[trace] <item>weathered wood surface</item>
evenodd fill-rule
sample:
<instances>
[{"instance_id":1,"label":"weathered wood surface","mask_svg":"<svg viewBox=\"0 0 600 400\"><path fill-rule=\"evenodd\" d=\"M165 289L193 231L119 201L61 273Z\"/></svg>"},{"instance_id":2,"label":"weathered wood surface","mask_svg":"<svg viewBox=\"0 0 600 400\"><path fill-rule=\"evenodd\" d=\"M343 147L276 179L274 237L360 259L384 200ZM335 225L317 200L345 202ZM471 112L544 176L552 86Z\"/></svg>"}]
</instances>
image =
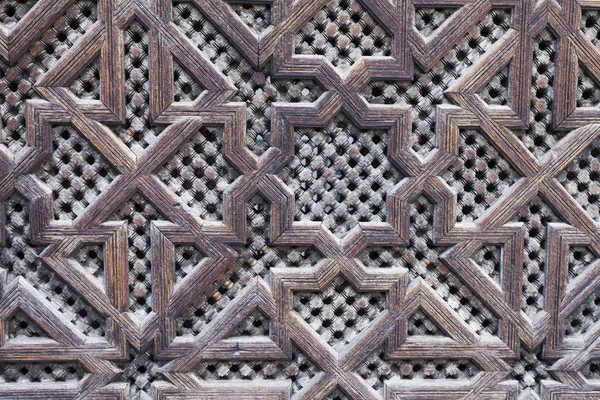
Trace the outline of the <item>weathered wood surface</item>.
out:
<instances>
[{"instance_id":1,"label":"weathered wood surface","mask_svg":"<svg viewBox=\"0 0 600 400\"><path fill-rule=\"evenodd\" d=\"M599 1L583 0L0 0L0 279L0 399L518 399L600 399L600 10Z\"/></svg>"}]
</instances>

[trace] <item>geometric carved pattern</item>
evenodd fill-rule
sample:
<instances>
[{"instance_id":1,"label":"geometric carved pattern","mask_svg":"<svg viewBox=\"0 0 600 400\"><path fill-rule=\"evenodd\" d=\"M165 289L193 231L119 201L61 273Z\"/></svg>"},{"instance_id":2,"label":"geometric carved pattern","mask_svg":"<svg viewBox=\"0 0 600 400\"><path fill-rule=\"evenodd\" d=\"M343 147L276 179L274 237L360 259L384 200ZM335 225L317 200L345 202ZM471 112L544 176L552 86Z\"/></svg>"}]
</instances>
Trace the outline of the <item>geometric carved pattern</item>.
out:
<instances>
[{"instance_id":1,"label":"geometric carved pattern","mask_svg":"<svg viewBox=\"0 0 600 400\"><path fill-rule=\"evenodd\" d=\"M589 0L213 0L0 0L0 399L396 399L559 399L600 398L600 66L600 10Z\"/></svg>"},{"instance_id":2,"label":"geometric carved pattern","mask_svg":"<svg viewBox=\"0 0 600 400\"><path fill-rule=\"evenodd\" d=\"M491 105L508 105L510 101L510 94L508 86L510 70L508 64L504 69L500 70L486 85L479 94L486 104Z\"/></svg>"},{"instance_id":3,"label":"geometric carved pattern","mask_svg":"<svg viewBox=\"0 0 600 400\"><path fill-rule=\"evenodd\" d=\"M455 8L437 8L415 7L415 27L420 34L426 37L431 36L435 30L439 28L456 10Z\"/></svg>"},{"instance_id":4,"label":"geometric carved pattern","mask_svg":"<svg viewBox=\"0 0 600 400\"><path fill-rule=\"evenodd\" d=\"M350 340L358 334L385 309L385 293L357 293L342 277L338 276L332 281L332 285L320 293L302 292L294 293L293 309L324 339L336 349L350 342Z\"/></svg>"},{"instance_id":5,"label":"geometric carved pattern","mask_svg":"<svg viewBox=\"0 0 600 400\"><path fill-rule=\"evenodd\" d=\"M92 148L87 142L77 131L68 127L53 127L53 150L51 159L42 164L36 175L52 189L54 204L54 218L58 220L74 220L81 214L116 177L116 172L103 156Z\"/></svg>"},{"instance_id":6,"label":"geometric carved pattern","mask_svg":"<svg viewBox=\"0 0 600 400\"><path fill-rule=\"evenodd\" d=\"M490 144L479 131L462 131L459 140L459 158L442 177L457 193L458 208L457 213L457 222L473 221L480 216L519 178L518 174L508 163Z\"/></svg>"},{"instance_id":7,"label":"geometric carved pattern","mask_svg":"<svg viewBox=\"0 0 600 400\"><path fill-rule=\"evenodd\" d=\"M270 4L262 4L261 2L257 2L257 4L245 3L242 1L239 2L231 1L230 5L236 13L241 17L242 21L248 25L254 32L260 35L269 27L272 26L272 12Z\"/></svg>"},{"instance_id":8,"label":"geometric carved pattern","mask_svg":"<svg viewBox=\"0 0 600 400\"><path fill-rule=\"evenodd\" d=\"M303 130L295 133L295 157L288 163L279 176L295 193L298 210L295 216L295 220L322 221L329 230L341 237L361 222L375 221L380 222L385 221L386 198L388 192L404 177L386 157L389 140L389 134L381 131L358 131L346 117L339 116L323 130Z\"/></svg>"},{"instance_id":9,"label":"geometric carved pattern","mask_svg":"<svg viewBox=\"0 0 600 400\"><path fill-rule=\"evenodd\" d=\"M360 58L364 56L390 56L391 38L385 31L362 6L358 0L332 0L307 24L295 36L295 50L296 54L322 55L336 67L341 70L348 70Z\"/></svg>"},{"instance_id":10,"label":"geometric carved pattern","mask_svg":"<svg viewBox=\"0 0 600 400\"><path fill-rule=\"evenodd\" d=\"M100 98L100 72L99 57L92 62L89 67L84 70L70 86L71 91L77 96L82 99L99 100Z\"/></svg>"}]
</instances>

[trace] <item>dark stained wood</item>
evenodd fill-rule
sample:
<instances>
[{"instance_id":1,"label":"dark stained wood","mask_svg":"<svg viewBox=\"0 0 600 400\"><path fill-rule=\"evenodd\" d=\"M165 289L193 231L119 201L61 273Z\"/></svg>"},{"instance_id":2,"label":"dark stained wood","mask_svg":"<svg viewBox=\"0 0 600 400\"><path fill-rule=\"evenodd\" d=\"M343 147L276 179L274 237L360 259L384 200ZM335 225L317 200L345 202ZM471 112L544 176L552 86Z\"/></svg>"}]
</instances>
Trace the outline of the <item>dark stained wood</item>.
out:
<instances>
[{"instance_id":1,"label":"dark stained wood","mask_svg":"<svg viewBox=\"0 0 600 400\"><path fill-rule=\"evenodd\" d=\"M0 399L600 399L600 2L585 0L0 0L0 368Z\"/></svg>"}]
</instances>

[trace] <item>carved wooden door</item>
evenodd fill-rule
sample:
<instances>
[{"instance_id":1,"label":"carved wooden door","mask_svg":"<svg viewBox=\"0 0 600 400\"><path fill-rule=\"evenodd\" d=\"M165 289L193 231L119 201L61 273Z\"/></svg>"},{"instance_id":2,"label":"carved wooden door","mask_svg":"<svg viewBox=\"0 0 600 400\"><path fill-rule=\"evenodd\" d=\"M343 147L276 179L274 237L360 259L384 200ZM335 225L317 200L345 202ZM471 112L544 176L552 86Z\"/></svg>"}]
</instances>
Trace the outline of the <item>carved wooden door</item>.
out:
<instances>
[{"instance_id":1,"label":"carved wooden door","mask_svg":"<svg viewBox=\"0 0 600 400\"><path fill-rule=\"evenodd\" d=\"M600 399L600 7L593 0L0 0L0 210L0 399Z\"/></svg>"}]
</instances>

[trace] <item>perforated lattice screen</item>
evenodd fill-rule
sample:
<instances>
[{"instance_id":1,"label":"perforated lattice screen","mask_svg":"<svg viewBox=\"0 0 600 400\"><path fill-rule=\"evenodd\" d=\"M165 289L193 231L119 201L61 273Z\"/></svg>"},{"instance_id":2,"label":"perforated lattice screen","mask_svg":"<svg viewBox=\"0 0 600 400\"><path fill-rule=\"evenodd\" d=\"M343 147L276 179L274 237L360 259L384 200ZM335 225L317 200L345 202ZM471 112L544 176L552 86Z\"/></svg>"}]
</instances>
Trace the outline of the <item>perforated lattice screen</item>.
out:
<instances>
[{"instance_id":1,"label":"perforated lattice screen","mask_svg":"<svg viewBox=\"0 0 600 400\"><path fill-rule=\"evenodd\" d=\"M350 400L383 399L600 399L600 2L585 0L0 0L0 399L201 399L205 400L306 399Z\"/></svg>"}]
</instances>

